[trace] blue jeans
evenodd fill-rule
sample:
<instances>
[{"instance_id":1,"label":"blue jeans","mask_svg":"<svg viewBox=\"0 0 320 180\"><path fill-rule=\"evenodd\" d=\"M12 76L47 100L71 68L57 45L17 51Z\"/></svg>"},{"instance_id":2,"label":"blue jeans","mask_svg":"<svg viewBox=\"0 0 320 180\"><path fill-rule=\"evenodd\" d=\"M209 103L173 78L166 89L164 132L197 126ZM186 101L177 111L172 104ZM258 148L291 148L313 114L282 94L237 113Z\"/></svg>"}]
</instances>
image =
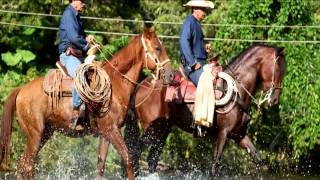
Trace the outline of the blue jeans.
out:
<instances>
[{"instance_id":1,"label":"blue jeans","mask_svg":"<svg viewBox=\"0 0 320 180\"><path fill-rule=\"evenodd\" d=\"M189 79L193 82L196 87L198 84L199 79L203 71L203 66L202 64L201 68L198 69L194 71L191 71L189 75L188 74Z\"/></svg>"},{"instance_id":2,"label":"blue jeans","mask_svg":"<svg viewBox=\"0 0 320 180\"><path fill-rule=\"evenodd\" d=\"M64 65L67 70L69 75L73 78L75 78L76 72L76 68L77 70L78 66L82 64L82 61L79 59L71 55L68 56L63 53L60 56L60 60L62 64L63 65ZM73 84L72 91L72 96L73 108L79 108L80 104L81 106L82 101L76 90L75 86Z\"/></svg>"}]
</instances>

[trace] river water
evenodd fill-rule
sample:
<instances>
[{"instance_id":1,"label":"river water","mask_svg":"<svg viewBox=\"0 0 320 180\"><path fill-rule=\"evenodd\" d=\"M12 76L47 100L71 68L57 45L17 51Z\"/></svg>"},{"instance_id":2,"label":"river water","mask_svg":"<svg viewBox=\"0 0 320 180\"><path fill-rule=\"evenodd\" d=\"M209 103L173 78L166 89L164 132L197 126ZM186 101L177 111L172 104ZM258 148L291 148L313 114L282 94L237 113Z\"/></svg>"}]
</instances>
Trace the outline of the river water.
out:
<instances>
[{"instance_id":1,"label":"river water","mask_svg":"<svg viewBox=\"0 0 320 180\"><path fill-rule=\"evenodd\" d=\"M320 180L320 175L292 175L288 174L284 175L275 175L270 173L264 172L260 172L262 173L257 172L256 174L249 174L245 175L241 174L225 175L215 178L217 180ZM149 174L145 174L136 178L136 180L205 180L209 179L209 173L204 173L200 171L195 171L183 173L178 171L176 172L164 172ZM44 172L40 172L42 173L36 175L35 179L38 180L90 180L95 179L95 172L90 173L85 175L76 175L80 173L75 169L64 169L59 173L60 169L53 172L47 174ZM118 173L111 175L105 175L105 180L121 180L125 179L123 173ZM7 173L5 174L0 174L0 179L7 180L14 180L15 178L14 173Z\"/></svg>"}]
</instances>

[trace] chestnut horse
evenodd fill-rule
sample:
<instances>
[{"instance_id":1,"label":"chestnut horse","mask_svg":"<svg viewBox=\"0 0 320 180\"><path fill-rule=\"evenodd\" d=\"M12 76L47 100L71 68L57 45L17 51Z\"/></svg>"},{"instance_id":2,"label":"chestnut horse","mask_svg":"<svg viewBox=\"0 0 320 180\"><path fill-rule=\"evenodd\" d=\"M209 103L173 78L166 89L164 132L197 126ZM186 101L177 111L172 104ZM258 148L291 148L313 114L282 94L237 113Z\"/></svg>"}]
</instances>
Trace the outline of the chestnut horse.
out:
<instances>
[{"instance_id":1,"label":"chestnut horse","mask_svg":"<svg viewBox=\"0 0 320 180\"><path fill-rule=\"evenodd\" d=\"M49 102L50 97L45 94L43 87L44 77L38 78L14 90L7 99L4 106L0 142L0 162L2 169L4 169L10 153L10 141L12 132L13 116L14 110L16 109L20 127L26 136L27 142L26 148L20 158L17 170L17 179L34 179L34 169L36 157L39 151L47 141L52 136L54 131L58 130L67 135L74 137L80 137L91 134L100 135L99 155L97 169L97 179L102 179L104 170L104 161L100 160L106 158L109 143L111 142L124 161L126 167L128 179L134 179L132 161L125 143L119 129L124 125L124 120L127 110L130 97L135 85L139 78L143 68L147 68L151 70L157 70L157 72L171 70L169 60L166 52L159 40L155 32L155 27L150 28L145 28L142 34L132 39L130 43L113 56L111 60L106 62L102 67L109 75L112 87L112 98L110 106L110 111L103 117L96 120L96 127L88 127L82 132L78 132L69 128L69 126L72 116L72 102L70 97L64 97L61 104L55 109L52 108Z\"/></svg>"},{"instance_id":2,"label":"chestnut horse","mask_svg":"<svg viewBox=\"0 0 320 180\"><path fill-rule=\"evenodd\" d=\"M269 105L278 104L279 101L281 82L286 71L286 66L284 58L283 48L261 45L253 45L245 50L228 65L225 68L224 72L232 76L236 83L238 91L238 98L234 97L235 103L233 107L231 102L225 106L217 107L217 111L228 111L225 113L215 113L214 122L213 127L207 129L207 135L216 140L216 144L214 148L212 174L217 176L217 172L227 138L234 139L239 145L250 153L255 163L260 163L261 161L259 154L250 139L246 133L249 120L249 108L252 101L257 90L261 87L264 92L268 92L267 98ZM138 161L143 150L152 145L148 156L149 172L155 171L158 161L171 127L174 125L191 134L195 131L193 123L193 117L192 112L193 108L193 104L179 103L166 103L165 98L166 86L162 85L161 81L158 81L151 91L148 87L151 87L150 79L146 79L141 84L145 86L138 87L130 102L130 108L126 119L125 140L133 157L135 170L139 170ZM139 120L144 131L143 138L136 140L132 138L139 138L139 128L137 125L137 119Z\"/></svg>"}]
</instances>

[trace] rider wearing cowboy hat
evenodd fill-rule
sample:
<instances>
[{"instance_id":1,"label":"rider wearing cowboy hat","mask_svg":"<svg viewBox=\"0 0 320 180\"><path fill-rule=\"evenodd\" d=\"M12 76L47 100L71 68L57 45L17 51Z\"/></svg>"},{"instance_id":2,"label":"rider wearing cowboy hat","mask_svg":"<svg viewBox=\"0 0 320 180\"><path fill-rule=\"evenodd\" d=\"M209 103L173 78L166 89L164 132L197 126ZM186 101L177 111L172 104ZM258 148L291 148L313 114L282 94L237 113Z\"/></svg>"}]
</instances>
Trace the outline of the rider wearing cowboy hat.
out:
<instances>
[{"instance_id":1,"label":"rider wearing cowboy hat","mask_svg":"<svg viewBox=\"0 0 320 180\"><path fill-rule=\"evenodd\" d=\"M87 52L90 47L93 40L93 35L86 36L80 17L79 13L83 12L85 5L84 0L69 0L69 5L65 10L63 14L61 19L59 28L60 42L59 47L60 61L57 66L64 66L66 69L68 74L73 78L75 78L76 70L78 66L82 64L84 59L83 55ZM79 113L79 109L82 102L74 86L72 88L72 101L73 105L72 122L69 127L73 129L80 130L84 129L80 125L76 126L78 121Z\"/></svg>"},{"instance_id":2,"label":"rider wearing cowboy hat","mask_svg":"<svg viewBox=\"0 0 320 180\"><path fill-rule=\"evenodd\" d=\"M213 2L204 0L192 0L187 3L183 6L192 7L192 14L186 17L181 30L179 43L180 45L180 59L183 66L186 74L195 85L197 86L200 76L203 71L203 66L206 62L207 56L211 49L210 46L206 45L204 41L204 37L200 23L206 16L214 6Z\"/></svg>"}]
</instances>

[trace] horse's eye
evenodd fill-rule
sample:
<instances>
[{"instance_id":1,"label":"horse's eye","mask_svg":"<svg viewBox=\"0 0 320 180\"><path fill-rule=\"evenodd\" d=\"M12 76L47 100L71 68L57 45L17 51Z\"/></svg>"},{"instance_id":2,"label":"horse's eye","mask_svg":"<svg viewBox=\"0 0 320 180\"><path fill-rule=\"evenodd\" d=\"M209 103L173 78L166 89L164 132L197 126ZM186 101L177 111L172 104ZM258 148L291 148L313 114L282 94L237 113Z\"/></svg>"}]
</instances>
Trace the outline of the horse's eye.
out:
<instances>
[{"instance_id":1,"label":"horse's eye","mask_svg":"<svg viewBox=\"0 0 320 180\"><path fill-rule=\"evenodd\" d=\"M156 47L156 51L160 52L161 50L161 48L160 47Z\"/></svg>"}]
</instances>

